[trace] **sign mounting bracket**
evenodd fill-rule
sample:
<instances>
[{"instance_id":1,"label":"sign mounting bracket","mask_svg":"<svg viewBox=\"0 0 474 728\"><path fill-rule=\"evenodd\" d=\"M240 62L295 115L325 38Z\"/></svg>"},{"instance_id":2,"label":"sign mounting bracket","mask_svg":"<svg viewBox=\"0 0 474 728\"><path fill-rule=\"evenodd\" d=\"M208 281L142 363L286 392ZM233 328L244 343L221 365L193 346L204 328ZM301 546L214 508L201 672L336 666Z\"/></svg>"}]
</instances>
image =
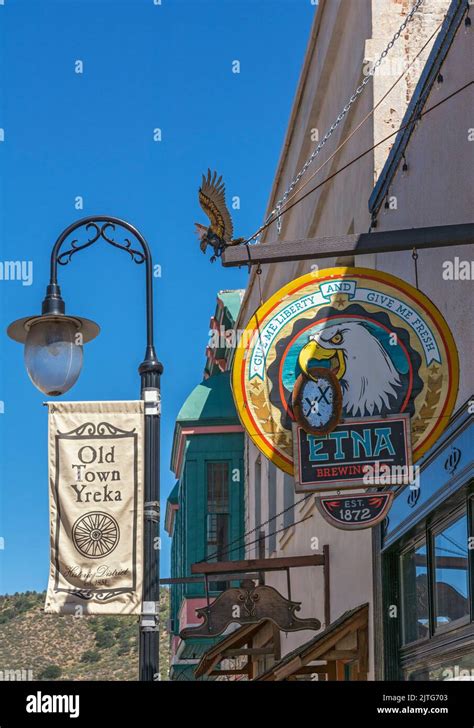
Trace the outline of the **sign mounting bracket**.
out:
<instances>
[{"instance_id":1,"label":"sign mounting bracket","mask_svg":"<svg viewBox=\"0 0 474 728\"><path fill-rule=\"evenodd\" d=\"M317 238L310 238L290 241L280 240L258 245L240 245L227 247L221 258L224 267L251 266L281 262L287 262L318 259L331 257L354 256L376 253L385 253L428 249L452 246L470 245L474 243L474 223L465 223L440 226L413 228Z\"/></svg>"}]
</instances>

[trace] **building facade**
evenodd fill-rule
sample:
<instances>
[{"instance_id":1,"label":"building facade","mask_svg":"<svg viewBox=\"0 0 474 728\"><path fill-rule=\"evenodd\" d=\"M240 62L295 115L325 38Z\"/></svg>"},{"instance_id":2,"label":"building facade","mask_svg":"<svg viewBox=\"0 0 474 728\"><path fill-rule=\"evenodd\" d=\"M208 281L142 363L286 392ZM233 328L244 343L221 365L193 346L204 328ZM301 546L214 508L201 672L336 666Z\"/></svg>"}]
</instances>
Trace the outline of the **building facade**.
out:
<instances>
[{"instance_id":1,"label":"building facade","mask_svg":"<svg viewBox=\"0 0 474 728\"><path fill-rule=\"evenodd\" d=\"M377 678L382 679L427 680L465 679L474 676L473 577L473 530L472 497L474 465L473 395L474 383L471 364L474 354L472 328L465 313L473 309L473 277L465 272L472 267L472 247L452 247L421 252L417 260L418 285L439 308L454 336L459 357L460 381L454 414L442 435L420 461L420 489L403 488L398 492L386 523L374 535L374 581L377 605ZM473 78L468 69L474 61L474 39L465 2L452 2L445 22L437 37L402 122L404 129L396 138L369 201L369 210L377 221L377 230L471 223L474 192L474 158L473 135L469 120L474 104L472 86L458 93ZM416 285L415 268L400 256L388 254L380 257L379 266Z\"/></svg>"},{"instance_id":2,"label":"building facade","mask_svg":"<svg viewBox=\"0 0 474 728\"><path fill-rule=\"evenodd\" d=\"M245 531L259 534L246 548L246 558L308 555L329 546L330 570L329 586L318 568L292 569L292 596L301 603L301 617L328 615L318 636L308 632L280 634L278 650L255 661L253 679L293 679L292 665L307 665L306 680L325 673L328 679L437 679L446 670L464 669L472 660L471 552L467 549L472 531L469 481L472 471L472 439L470 401L472 390L472 332L466 311L472 310L472 283L443 278L444 262L473 256L469 249L454 247L420 253L416 261L410 253L358 255L346 258L270 264L252 270L236 326L242 330L258 306L284 284L317 268L351 265L385 271L415 285L417 264L418 284L444 315L458 347L461 376L454 417L442 437L422 459L418 502L411 489L400 492L384 527L355 531L339 530L328 524L317 511L314 499L295 496L293 478L279 471L246 436L245 459ZM470 82L473 35L465 19L469 7L461 0L438 0L422 6L389 53L386 60L333 133L324 151L309 168L307 176L325 162L311 186L351 164L281 217L281 230L274 223L264 231L259 244L351 233L472 222L473 146L469 130L472 89L464 90L426 115L425 111ZM273 210L323 134L328 129L407 14L411 3L377 0L319 2L267 211ZM276 571L265 574L265 582L285 592L287 575ZM343 658L343 652L357 651L367 639L367 660ZM252 636L254 649L271 644L271 633ZM327 670L317 668L331 651L332 661ZM454 553L441 550L451 542ZM391 88L409 64L409 71ZM434 654L437 668L429 667Z\"/></svg>"},{"instance_id":3,"label":"building facade","mask_svg":"<svg viewBox=\"0 0 474 728\"><path fill-rule=\"evenodd\" d=\"M203 380L192 391L183 405L176 420L171 461L171 466L177 481L167 501L166 530L172 539L171 554L171 578L191 577L191 565L200 561L232 560L243 557L242 545L230 551L229 542L241 544L244 520L244 487L243 468L244 446L243 431L237 416L230 387L228 366L231 349L226 343L226 335L231 336L240 305L242 291L219 291L216 310L210 322L209 343L206 349L206 361ZM201 623L194 611L207 603L203 578L171 585L170 626L172 648L170 680L193 680L195 667L204 651L214 644L214 639L180 639L179 632L183 629ZM210 581L208 595L211 601L228 585L224 581Z\"/></svg>"}]
</instances>

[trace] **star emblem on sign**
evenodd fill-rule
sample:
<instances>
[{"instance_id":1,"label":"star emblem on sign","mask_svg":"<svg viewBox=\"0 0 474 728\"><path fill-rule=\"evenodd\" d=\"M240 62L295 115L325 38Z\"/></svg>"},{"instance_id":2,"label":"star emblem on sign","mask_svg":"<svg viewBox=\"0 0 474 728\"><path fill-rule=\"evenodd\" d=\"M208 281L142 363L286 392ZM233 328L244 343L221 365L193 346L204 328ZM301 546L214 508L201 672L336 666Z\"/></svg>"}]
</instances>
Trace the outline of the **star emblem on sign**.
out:
<instances>
[{"instance_id":1,"label":"star emblem on sign","mask_svg":"<svg viewBox=\"0 0 474 728\"><path fill-rule=\"evenodd\" d=\"M338 308L342 309L346 304L348 299L346 295L344 294L338 294L333 297L333 305Z\"/></svg>"}]
</instances>

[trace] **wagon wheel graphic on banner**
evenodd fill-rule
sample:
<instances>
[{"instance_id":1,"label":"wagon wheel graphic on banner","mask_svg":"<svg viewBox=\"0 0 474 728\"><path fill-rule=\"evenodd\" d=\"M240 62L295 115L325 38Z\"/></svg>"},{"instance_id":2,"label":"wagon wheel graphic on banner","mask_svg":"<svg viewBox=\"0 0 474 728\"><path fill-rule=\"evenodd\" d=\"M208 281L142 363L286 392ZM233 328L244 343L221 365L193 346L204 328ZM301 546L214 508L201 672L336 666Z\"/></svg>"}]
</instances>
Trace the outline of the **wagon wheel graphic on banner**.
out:
<instances>
[{"instance_id":1,"label":"wagon wheel graphic on banner","mask_svg":"<svg viewBox=\"0 0 474 728\"><path fill-rule=\"evenodd\" d=\"M91 512L80 517L75 523L72 530L72 539L77 550L83 555L89 558L100 558L106 556L112 552L118 544L120 531L118 524L112 516L102 512Z\"/></svg>"}]
</instances>

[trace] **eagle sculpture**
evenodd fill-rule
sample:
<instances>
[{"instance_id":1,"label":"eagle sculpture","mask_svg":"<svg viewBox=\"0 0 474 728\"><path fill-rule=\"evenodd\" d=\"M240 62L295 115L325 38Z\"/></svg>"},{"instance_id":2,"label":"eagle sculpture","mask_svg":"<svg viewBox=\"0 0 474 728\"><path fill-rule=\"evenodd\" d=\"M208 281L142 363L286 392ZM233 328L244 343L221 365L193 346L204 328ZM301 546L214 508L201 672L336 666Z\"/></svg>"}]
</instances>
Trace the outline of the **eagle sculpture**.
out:
<instances>
[{"instance_id":1,"label":"eagle sculpture","mask_svg":"<svg viewBox=\"0 0 474 728\"><path fill-rule=\"evenodd\" d=\"M213 263L220 256L226 247L244 242L244 238L233 239L233 223L225 199L225 185L221 176L217 179L217 172L212 173L208 168L207 177L202 176L202 182L199 191L199 204L210 221L210 227L195 223L196 233L200 240L200 248L204 254L209 244L213 249L215 254L210 258Z\"/></svg>"}]
</instances>

